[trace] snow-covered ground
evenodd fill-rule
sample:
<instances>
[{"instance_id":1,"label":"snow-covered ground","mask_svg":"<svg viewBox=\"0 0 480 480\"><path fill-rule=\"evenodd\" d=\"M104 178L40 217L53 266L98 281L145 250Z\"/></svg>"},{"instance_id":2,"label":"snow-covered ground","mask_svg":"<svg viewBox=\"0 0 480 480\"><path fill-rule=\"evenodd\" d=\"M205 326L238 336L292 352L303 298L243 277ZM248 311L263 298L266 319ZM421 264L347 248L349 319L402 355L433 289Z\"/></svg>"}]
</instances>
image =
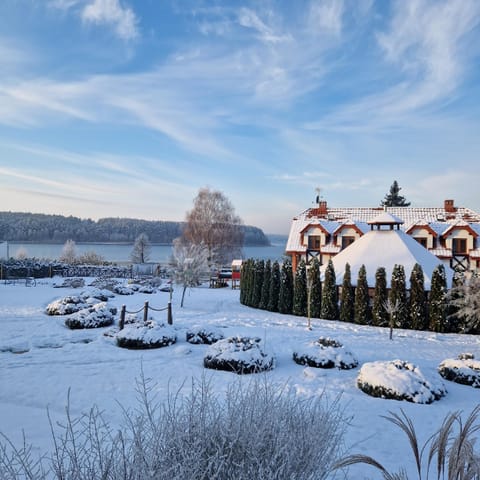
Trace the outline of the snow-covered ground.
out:
<instances>
[{"instance_id":1,"label":"snow-covered ground","mask_svg":"<svg viewBox=\"0 0 480 480\"><path fill-rule=\"evenodd\" d=\"M160 399L193 377L205 376L222 392L228 383L239 378L236 374L222 371L205 370L202 364L208 345L193 345L185 341L186 330L196 326L213 327L221 330L225 336L259 336L276 358L275 368L265 374L273 381L286 384L300 395L309 396L325 393L331 402L341 395L341 403L350 419L345 445L351 452L371 455L388 467L395 470L405 465L413 477L414 466L405 435L380 416L402 409L413 419L421 441L425 440L436 431L447 412L459 410L469 413L480 401L480 390L442 380L437 371L438 365L447 358L455 358L461 353L470 352L480 359L480 337L476 336L396 330L392 342L387 329L359 326L334 321L312 320L313 330L306 330L306 318L276 314L246 307L239 303L239 290L201 288L191 289L185 299L185 308L179 308L181 288L174 292L173 303L174 325L178 340L174 345L154 350L129 350L117 347L113 338L103 334L113 327L84 330L70 330L64 326L65 317L45 315L45 306L60 297L77 294L79 290L53 288L53 280L39 280L36 287L0 283L0 430L17 444L21 441L23 432L38 454L51 448L47 408L54 420L63 420L69 389L73 416L88 411L93 404L98 405L108 420L115 424L122 419L121 405L128 407L136 405L135 380L139 378L142 365L146 377L155 379ZM395 359L405 360L418 366L425 377L435 382L443 382L448 392L443 398L429 405L395 401L370 397L356 387L356 379L363 363ZM293 352L306 343L325 336L340 341L359 361L358 367L350 370L320 369L298 365L292 359ZM169 293L160 292L149 295L138 292L130 296L115 295L107 304L120 308L123 303L131 311L140 309L147 300L155 309L166 306ZM379 478L374 470L363 466L351 471L348 478ZM153 313L155 319L166 322L166 312ZM250 380L247 374L241 381Z\"/></svg>"}]
</instances>

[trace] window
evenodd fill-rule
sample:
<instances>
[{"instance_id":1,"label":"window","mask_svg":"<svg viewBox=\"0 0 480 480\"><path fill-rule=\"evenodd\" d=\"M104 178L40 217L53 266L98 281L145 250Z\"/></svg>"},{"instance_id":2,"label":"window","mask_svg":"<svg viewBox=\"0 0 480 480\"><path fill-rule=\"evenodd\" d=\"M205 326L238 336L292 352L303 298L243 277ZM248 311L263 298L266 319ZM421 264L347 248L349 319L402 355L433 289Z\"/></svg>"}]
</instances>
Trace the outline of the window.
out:
<instances>
[{"instance_id":1,"label":"window","mask_svg":"<svg viewBox=\"0 0 480 480\"><path fill-rule=\"evenodd\" d=\"M317 235L313 235L308 237L308 248L311 249L315 249L319 250L320 248L321 241L321 237Z\"/></svg>"},{"instance_id":2,"label":"window","mask_svg":"<svg viewBox=\"0 0 480 480\"><path fill-rule=\"evenodd\" d=\"M452 248L453 254L466 254L467 252L467 239L461 238L456 238L452 239Z\"/></svg>"},{"instance_id":3,"label":"window","mask_svg":"<svg viewBox=\"0 0 480 480\"><path fill-rule=\"evenodd\" d=\"M427 248L427 238L425 237L414 237L414 239L424 247Z\"/></svg>"},{"instance_id":4,"label":"window","mask_svg":"<svg viewBox=\"0 0 480 480\"><path fill-rule=\"evenodd\" d=\"M351 236L346 236L342 237L342 249L344 249L350 245L355 241L355 237Z\"/></svg>"}]
</instances>

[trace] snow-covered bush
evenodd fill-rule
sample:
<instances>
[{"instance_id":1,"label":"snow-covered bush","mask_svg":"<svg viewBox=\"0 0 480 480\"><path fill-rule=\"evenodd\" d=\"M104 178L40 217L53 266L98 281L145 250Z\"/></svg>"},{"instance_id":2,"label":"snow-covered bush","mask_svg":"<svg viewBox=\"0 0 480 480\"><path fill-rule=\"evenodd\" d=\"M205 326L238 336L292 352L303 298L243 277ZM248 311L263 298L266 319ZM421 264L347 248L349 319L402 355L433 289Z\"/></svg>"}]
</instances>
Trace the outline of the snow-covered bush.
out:
<instances>
[{"instance_id":1,"label":"snow-covered bush","mask_svg":"<svg viewBox=\"0 0 480 480\"><path fill-rule=\"evenodd\" d=\"M93 288L89 288L81 292L79 295L88 298L92 298L100 301L101 302L105 302L114 297L114 295L110 290L106 289L101 289L94 287Z\"/></svg>"},{"instance_id":2,"label":"snow-covered bush","mask_svg":"<svg viewBox=\"0 0 480 480\"><path fill-rule=\"evenodd\" d=\"M102 302L89 307L74 313L65 320L65 325L71 329L75 329L96 328L110 326L114 321L114 316L116 315L117 311L116 307L108 307L106 303Z\"/></svg>"},{"instance_id":3,"label":"snow-covered bush","mask_svg":"<svg viewBox=\"0 0 480 480\"><path fill-rule=\"evenodd\" d=\"M480 361L474 359L474 354L460 354L457 359L447 359L441 362L438 368L439 373L444 379L465 385L469 385L475 388L480 388Z\"/></svg>"},{"instance_id":4,"label":"snow-covered bush","mask_svg":"<svg viewBox=\"0 0 480 480\"><path fill-rule=\"evenodd\" d=\"M150 349L163 347L171 345L176 342L176 335L174 330L172 327L159 324L152 320L150 320L145 323L136 323L126 324L124 328L116 334L116 342L119 347L131 349Z\"/></svg>"},{"instance_id":5,"label":"snow-covered bush","mask_svg":"<svg viewBox=\"0 0 480 480\"><path fill-rule=\"evenodd\" d=\"M351 352L345 349L341 343L333 339L321 337L317 340L306 344L293 353L293 360L300 365L306 365L317 368L330 368L349 369L354 368L358 365L358 361Z\"/></svg>"},{"instance_id":6,"label":"snow-covered bush","mask_svg":"<svg viewBox=\"0 0 480 480\"><path fill-rule=\"evenodd\" d=\"M392 361L381 361L365 363L361 368L357 380L357 386L365 393L371 396L388 399L403 400L415 403L429 404L436 400L438 400L446 394L446 390L444 386L441 382L430 381L426 379L418 367L411 363L400 360L394 360Z\"/></svg>"},{"instance_id":7,"label":"snow-covered bush","mask_svg":"<svg viewBox=\"0 0 480 480\"><path fill-rule=\"evenodd\" d=\"M26 478L38 480L87 479L154 479L158 480L217 479L249 480L259 478L264 480L293 479L325 480L339 456L346 422L338 404L325 401L321 395L306 399L289 390L271 384L262 378L247 384L232 381L225 394L216 393L205 381L193 382L190 392L173 392L162 405L155 401L156 385L143 379L137 386L140 403L131 414L127 411L123 425L112 427L95 406L79 418L75 418L68 407L65 421L53 424L51 450L37 459L34 453L39 449L27 444L16 447L7 439L2 438L0 444L0 478L7 480Z\"/></svg>"},{"instance_id":8,"label":"snow-covered bush","mask_svg":"<svg viewBox=\"0 0 480 480\"><path fill-rule=\"evenodd\" d=\"M76 278L66 278L62 280L62 281L58 283L54 283L54 288L83 288L85 285L85 281L84 279L79 277L74 277Z\"/></svg>"},{"instance_id":9,"label":"snow-covered bush","mask_svg":"<svg viewBox=\"0 0 480 480\"><path fill-rule=\"evenodd\" d=\"M273 355L262 348L261 339L256 337L229 337L212 344L207 351L204 361L204 366L211 369L231 371L240 374L256 373L269 370L274 367L274 359Z\"/></svg>"},{"instance_id":10,"label":"snow-covered bush","mask_svg":"<svg viewBox=\"0 0 480 480\"><path fill-rule=\"evenodd\" d=\"M132 295L134 294L136 290L128 286L119 285L115 285L113 288L113 292L119 295Z\"/></svg>"},{"instance_id":11,"label":"snow-covered bush","mask_svg":"<svg viewBox=\"0 0 480 480\"><path fill-rule=\"evenodd\" d=\"M72 295L71 296L67 296L52 302L46 307L46 313L49 315L65 315L74 313L79 311L89 306L84 296Z\"/></svg>"},{"instance_id":12,"label":"snow-covered bush","mask_svg":"<svg viewBox=\"0 0 480 480\"><path fill-rule=\"evenodd\" d=\"M224 338L224 334L217 329L209 327L209 328L204 327L190 328L186 333L186 341L192 344L206 344L210 345Z\"/></svg>"}]
</instances>

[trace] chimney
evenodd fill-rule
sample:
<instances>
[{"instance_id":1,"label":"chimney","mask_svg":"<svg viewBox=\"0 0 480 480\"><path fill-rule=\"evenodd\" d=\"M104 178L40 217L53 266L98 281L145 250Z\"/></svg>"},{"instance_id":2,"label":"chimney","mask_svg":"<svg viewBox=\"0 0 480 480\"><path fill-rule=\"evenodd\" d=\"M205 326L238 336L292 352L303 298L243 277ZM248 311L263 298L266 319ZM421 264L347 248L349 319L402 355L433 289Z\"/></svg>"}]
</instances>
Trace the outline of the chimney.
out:
<instances>
[{"instance_id":1,"label":"chimney","mask_svg":"<svg viewBox=\"0 0 480 480\"><path fill-rule=\"evenodd\" d=\"M325 215L328 213L327 206L327 201L323 200L320 200L318 203L318 211L319 215Z\"/></svg>"},{"instance_id":2,"label":"chimney","mask_svg":"<svg viewBox=\"0 0 480 480\"><path fill-rule=\"evenodd\" d=\"M454 213L456 212L456 208L454 205L454 200L452 199L446 199L448 200L444 200L444 210L448 213Z\"/></svg>"}]
</instances>

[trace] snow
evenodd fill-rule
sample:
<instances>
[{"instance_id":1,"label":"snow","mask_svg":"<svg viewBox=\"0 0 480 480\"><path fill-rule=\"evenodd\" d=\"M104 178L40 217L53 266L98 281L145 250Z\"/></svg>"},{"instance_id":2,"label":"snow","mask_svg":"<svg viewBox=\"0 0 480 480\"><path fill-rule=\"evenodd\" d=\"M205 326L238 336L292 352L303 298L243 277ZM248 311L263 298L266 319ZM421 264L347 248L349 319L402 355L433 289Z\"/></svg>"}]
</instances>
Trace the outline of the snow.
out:
<instances>
[{"instance_id":1,"label":"snow","mask_svg":"<svg viewBox=\"0 0 480 480\"><path fill-rule=\"evenodd\" d=\"M386 328L362 326L334 321L312 320L312 331L308 330L305 318L252 309L239 304L239 291L230 289L210 289L205 286L192 289L186 295L184 309L179 308L181 289L175 289L173 296L173 328L178 343L165 348L142 350L132 350L117 347L115 337L110 334L113 327L83 330L69 330L64 323L66 316L47 316L45 307L59 297L59 290L54 288L52 280L39 280L36 287L0 283L0 430L19 446L24 431L28 441L34 445L34 454L40 454L52 449L47 407L54 422L64 421L68 390L72 415L77 416L95 404L105 413L105 419L115 425L120 424L123 417L120 405L132 409L137 405L135 383L143 369L145 376L155 380L158 400L204 374L216 390L223 393L230 382L239 381L239 376L229 372L203 369L203 361L209 345L192 345L186 342L186 332L194 325L222 331L226 337L259 337L263 345L275 354L275 367L264 375L273 382L286 386L299 396L310 397L325 393L332 402L340 396L339 400L349 418L345 443L350 452L371 455L390 469L406 468L411 477L415 478L415 469L407 441L393 425L381 417L390 411L399 413L401 407L412 419L422 442L438 429L447 413L460 410L468 414L479 402L478 389L441 379L437 369L441 362L468 351L480 358L480 336L411 331L396 329L392 341ZM430 405L375 398L365 394L356 385L361 367L366 363L391 361L397 359L414 364L431 384L443 381L448 391L444 397ZM359 362L359 367L350 370L310 368L293 362L293 351L321 337L332 338L346 345ZM148 299L151 307L160 308L167 306L169 294L163 291L149 295L138 292L129 296L116 296L106 303L119 309L125 303L128 311L138 311ZM348 478L375 478L372 468L360 465L351 468ZM401 373L391 372L390 376L397 388L404 388ZM166 312L154 312L153 316L159 324L166 321ZM61 295L77 295L76 289L64 288ZM241 381L250 381L246 375ZM93 279L86 279L87 286Z\"/></svg>"}]
</instances>

